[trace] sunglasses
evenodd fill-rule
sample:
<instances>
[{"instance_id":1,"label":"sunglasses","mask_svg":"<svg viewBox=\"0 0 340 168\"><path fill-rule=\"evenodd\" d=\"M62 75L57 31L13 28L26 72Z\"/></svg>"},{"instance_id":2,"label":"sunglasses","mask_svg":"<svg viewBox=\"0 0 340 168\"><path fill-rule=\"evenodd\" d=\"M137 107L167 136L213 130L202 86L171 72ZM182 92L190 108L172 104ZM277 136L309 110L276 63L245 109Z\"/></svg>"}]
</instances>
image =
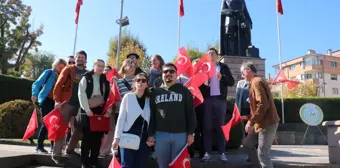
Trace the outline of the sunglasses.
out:
<instances>
[{"instance_id":1,"label":"sunglasses","mask_svg":"<svg viewBox=\"0 0 340 168\"><path fill-rule=\"evenodd\" d=\"M75 62L73 61L69 61L68 64L75 64Z\"/></svg>"},{"instance_id":2,"label":"sunglasses","mask_svg":"<svg viewBox=\"0 0 340 168\"><path fill-rule=\"evenodd\" d=\"M167 74L168 73L173 74L177 71L173 70L163 70L163 72L162 70L163 74Z\"/></svg>"},{"instance_id":3,"label":"sunglasses","mask_svg":"<svg viewBox=\"0 0 340 168\"><path fill-rule=\"evenodd\" d=\"M146 83L148 81L145 79L136 79L136 82L139 83L139 82Z\"/></svg>"}]
</instances>

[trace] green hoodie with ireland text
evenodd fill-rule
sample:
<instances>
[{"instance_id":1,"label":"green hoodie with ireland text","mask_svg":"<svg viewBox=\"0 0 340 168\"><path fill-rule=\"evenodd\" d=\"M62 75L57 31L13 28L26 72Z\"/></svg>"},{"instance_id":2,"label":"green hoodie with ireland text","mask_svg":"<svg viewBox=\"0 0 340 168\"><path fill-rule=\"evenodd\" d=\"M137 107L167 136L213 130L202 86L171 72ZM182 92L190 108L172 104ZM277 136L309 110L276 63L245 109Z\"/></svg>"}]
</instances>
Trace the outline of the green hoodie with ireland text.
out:
<instances>
[{"instance_id":1,"label":"green hoodie with ireland text","mask_svg":"<svg viewBox=\"0 0 340 168\"><path fill-rule=\"evenodd\" d=\"M154 136L157 131L163 132L174 133L181 133L185 132L189 134L193 134L196 127L196 116L194 110L193 97L189 90L184 86L180 84L176 84L168 88L164 86L157 88L153 90L150 99L150 105L151 111L149 131L149 136Z\"/></svg>"}]
</instances>

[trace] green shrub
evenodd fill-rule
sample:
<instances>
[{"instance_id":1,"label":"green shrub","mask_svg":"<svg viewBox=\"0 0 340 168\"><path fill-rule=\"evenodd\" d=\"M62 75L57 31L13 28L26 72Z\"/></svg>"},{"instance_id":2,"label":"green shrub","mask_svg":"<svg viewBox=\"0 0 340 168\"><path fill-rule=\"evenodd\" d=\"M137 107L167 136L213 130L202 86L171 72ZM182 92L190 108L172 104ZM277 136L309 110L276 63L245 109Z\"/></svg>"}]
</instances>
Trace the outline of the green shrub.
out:
<instances>
[{"instance_id":1,"label":"green shrub","mask_svg":"<svg viewBox=\"0 0 340 168\"><path fill-rule=\"evenodd\" d=\"M31 94L31 88L33 81L31 80L24 79L13 77L2 75L0 75L0 86L1 90L0 99L0 104L13 100L17 99L30 100Z\"/></svg>"},{"instance_id":2,"label":"green shrub","mask_svg":"<svg viewBox=\"0 0 340 168\"><path fill-rule=\"evenodd\" d=\"M28 101L22 100L12 100L14 101L7 102L0 105L0 138L22 138L28 124L34 108L32 103Z\"/></svg>"}]
</instances>

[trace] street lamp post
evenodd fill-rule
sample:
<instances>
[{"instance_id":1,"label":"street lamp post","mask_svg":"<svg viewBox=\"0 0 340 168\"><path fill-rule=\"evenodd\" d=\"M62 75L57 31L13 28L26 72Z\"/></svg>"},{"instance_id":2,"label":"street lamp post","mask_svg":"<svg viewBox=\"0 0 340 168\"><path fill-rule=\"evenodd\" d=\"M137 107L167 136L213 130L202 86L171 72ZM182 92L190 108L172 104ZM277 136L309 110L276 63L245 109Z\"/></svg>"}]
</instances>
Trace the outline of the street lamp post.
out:
<instances>
[{"instance_id":1,"label":"street lamp post","mask_svg":"<svg viewBox=\"0 0 340 168\"><path fill-rule=\"evenodd\" d=\"M119 24L119 31L118 40L117 53L116 57L117 55L117 65L116 63L117 71L120 67L120 59L121 37L121 33L122 27L129 25L129 20L127 16L126 15L123 19L123 8L124 0L121 0L121 5L120 18L116 20L116 23Z\"/></svg>"}]
</instances>

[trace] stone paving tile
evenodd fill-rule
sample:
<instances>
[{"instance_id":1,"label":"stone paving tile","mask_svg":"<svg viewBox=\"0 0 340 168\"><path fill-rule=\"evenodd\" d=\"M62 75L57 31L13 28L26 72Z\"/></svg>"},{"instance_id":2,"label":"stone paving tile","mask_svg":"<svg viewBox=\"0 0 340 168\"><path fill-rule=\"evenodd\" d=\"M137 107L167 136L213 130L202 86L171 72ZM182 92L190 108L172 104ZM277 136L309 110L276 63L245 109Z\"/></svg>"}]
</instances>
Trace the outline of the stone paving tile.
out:
<instances>
[{"instance_id":1,"label":"stone paving tile","mask_svg":"<svg viewBox=\"0 0 340 168\"><path fill-rule=\"evenodd\" d=\"M328 157L328 147L320 145L315 146L307 145L300 146L296 145L273 145L272 148L271 154L274 162L279 162L279 163L295 165L300 164L309 164L307 165L316 164L326 164L329 162ZM0 157L16 156L26 154L31 154L35 152L35 147L29 146L5 145L0 144ZM244 152L242 154L242 149L237 151L227 153L228 158L230 162L242 162L247 157Z\"/></svg>"}]
</instances>

